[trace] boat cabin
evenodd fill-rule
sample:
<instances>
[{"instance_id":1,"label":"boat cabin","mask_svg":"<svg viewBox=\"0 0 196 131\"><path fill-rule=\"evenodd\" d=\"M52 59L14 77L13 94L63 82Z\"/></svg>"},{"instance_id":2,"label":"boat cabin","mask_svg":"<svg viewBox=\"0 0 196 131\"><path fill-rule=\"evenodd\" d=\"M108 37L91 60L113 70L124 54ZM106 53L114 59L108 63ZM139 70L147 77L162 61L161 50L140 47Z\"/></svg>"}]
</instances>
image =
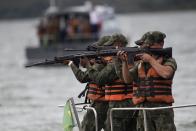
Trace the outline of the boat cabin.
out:
<instances>
[{"instance_id":1,"label":"boat cabin","mask_svg":"<svg viewBox=\"0 0 196 131\"><path fill-rule=\"evenodd\" d=\"M57 12L46 14L44 16L40 21L37 27L37 33L39 40L41 46L48 46L56 44L64 44L67 42L78 42L85 41L83 42L90 41L95 41L98 39L100 30L101 28L101 23L92 23L90 19L90 14L89 12L69 11L64 11L62 12Z\"/></svg>"}]
</instances>

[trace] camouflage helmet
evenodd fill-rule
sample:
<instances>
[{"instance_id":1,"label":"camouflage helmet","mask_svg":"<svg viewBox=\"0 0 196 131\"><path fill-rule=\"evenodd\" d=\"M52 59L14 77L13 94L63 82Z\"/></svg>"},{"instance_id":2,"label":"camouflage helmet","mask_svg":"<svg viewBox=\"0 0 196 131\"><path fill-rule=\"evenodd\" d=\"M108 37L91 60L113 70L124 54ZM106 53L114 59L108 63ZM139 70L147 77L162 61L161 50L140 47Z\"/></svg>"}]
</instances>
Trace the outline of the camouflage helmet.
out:
<instances>
[{"instance_id":1,"label":"camouflage helmet","mask_svg":"<svg viewBox=\"0 0 196 131\"><path fill-rule=\"evenodd\" d=\"M166 37L167 36L163 33L159 31L150 31L152 32L148 32L143 35L142 38L134 42L136 43L136 44L140 46L140 45L144 44L153 45L153 43L159 43L163 42Z\"/></svg>"},{"instance_id":2,"label":"camouflage helmet","mask_svg":"<svg viewBox=\"0 0 196 131\"><path fill-rule=\"evenodd\" d=\"M139 40L135 41L135 44L140 46L141 45L143 44L147 37L150 33L148 32L144 34Z\"/></svg>"},{"instance_id":3,"label":"camouflage helmet","mask_svg":"<svg viewBox=\"0 0 196 131\"><path fill-rule=\"evenodd\" d=\"M149 45L153 45L155 43L160 44L165 41L163 40L166 38L166 34L159 31L151 31L153 32L149 32L149 34L145 40L144 43Z\"/></svg>"},{"instance_id":4,"label":"camouflage helmet","mask_svg":"<svg viewBox=\"0 0 196 131\"><path fill-rule=\"evenodd\" d=\"M120 42L124 45L122 46L126 46L128 43L127 39L123 34L117 33L115 34L113 34L109 40L109 42L108 40L105 44L104 42L104 46L111 46L115 43L113 42Z\"/></svg>"},{"instance_id":5,"label":"camouflage helmet","mask_svg":"<svg viewBox=\"0 0 196 131\"><path fill-rule=\"evenodd\" d=\"M110 40L111 36L104 36L102 37L96 42L91 45L98 46L104 46L104 42L105 43Z\"/></svg>"}]
</instances>

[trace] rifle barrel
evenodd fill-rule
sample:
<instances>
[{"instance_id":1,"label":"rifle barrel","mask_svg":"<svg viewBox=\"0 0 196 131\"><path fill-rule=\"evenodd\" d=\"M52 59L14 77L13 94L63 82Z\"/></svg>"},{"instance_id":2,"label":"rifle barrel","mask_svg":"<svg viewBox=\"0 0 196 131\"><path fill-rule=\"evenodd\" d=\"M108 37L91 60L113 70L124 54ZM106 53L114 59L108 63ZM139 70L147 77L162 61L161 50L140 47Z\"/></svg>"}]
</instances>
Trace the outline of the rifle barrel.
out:
<instances>
[{"instance_id":1,"label":"rifle barrel","mask_svg":"<svg viewBox=\"0 0 196 131\"><path fill-rule=\"evenodd\" d=\"M55 60L47 60L47 59L43 62L36 63L25 65L26 68L36 66L46 65L55 64L56 63Z\"/></svg>"},{"instance_id":2,"label":"rifle barrel","mask_svg":"<svg viewBox=\"0 0 196 131\"><path fill-rule=\"evenodd\" d=\"M77 59L83 57L91 58L95 58L101 56L114 56L116 55L118 51L122 50L128 53L128 57L129 56L133 58L134 58L136 54L143 53L148 53L162 56L171 57L172 57L172 49L171 47L160 49L149 49L134 47L127 47L119 49L114 48L108 49L99 50L91 51L93 50L88 51L80 50L74 50L70 49L67 51L83 51L81 52L77 52L70 54L65 55L61 57L54 57L54 59L52 60L46 60L42 62L31 64L25 66L26 68L34 66L47 65L59 63L63 63L66 60L72 60Z\"/></svg>"},{"instance_id":3,"label":"rifle barrel","mask_svg":"<svg viewBox=\"0 0 196 131\"><path fill-rule=\"evenodd\" d=\"M66 51L86 51L88 50L82 49L70 49L66 48L66 49L63 50Z\"/></svg>"}]
</instances>

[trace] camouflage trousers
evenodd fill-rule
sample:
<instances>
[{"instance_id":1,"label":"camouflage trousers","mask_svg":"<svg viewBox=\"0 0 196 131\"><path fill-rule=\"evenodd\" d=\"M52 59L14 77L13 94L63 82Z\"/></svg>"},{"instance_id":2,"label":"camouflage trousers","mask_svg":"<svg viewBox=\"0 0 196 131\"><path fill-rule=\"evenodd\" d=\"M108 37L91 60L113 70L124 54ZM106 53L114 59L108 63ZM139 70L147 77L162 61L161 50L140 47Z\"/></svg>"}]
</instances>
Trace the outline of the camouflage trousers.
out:
<instances>
[{"instance_id":1,"label":"camouflage trousers","mask_svg":"<svg viewBox=\"0 0 196 131\"><path fill-rule=\"evenodd\" d=\"M136 131L136 124L135 111L115 111L114 110L112 119L113 121L113 131ZM110 114L110 109L113 108L118 108L133 107L133 105L132 100L123 100L125 101L113 102L109 102L109 108L107 114L107 118L105 123L106 129L105 127L105 131L111 131Z\"/></svg>"},{"instance_id":2,"label":"camouflage trousers","mask_svg":"<svg viewBox=\"0 0 196 131\"><path fill-rule=\"evenodd\" d=\"M147 126L148 131L176 131L176 128L174 122L174 114L173 109L167 109L163 110L147 111L146 110ZM137 131L144 131L144 121L143 112L141 111L139 111L137 119ZM138 105L138 107L159 107L168 106L170 105L163 103L159 103L145 102L143 103Z\"/></svg>"},{"instance_id":3,"label":"camouflage trousers","mask_svg":"<svg viewBox=\"0 0 196 131\"><path fill-rule=\"evenodd\" d=\"M97 112L98 122L98 131L102 131L100 130L105 128L105 127L104 123L106 119L108 107L108 102L104 102L98 101L100 102L92 102L91 107L95 108L96 112ZM87 110L87 112L84 116L83 120L81 124L82 131L95 131L96 127L95 129L95 119L93 111L89 110Z\"/></svg>"}]
</instances>

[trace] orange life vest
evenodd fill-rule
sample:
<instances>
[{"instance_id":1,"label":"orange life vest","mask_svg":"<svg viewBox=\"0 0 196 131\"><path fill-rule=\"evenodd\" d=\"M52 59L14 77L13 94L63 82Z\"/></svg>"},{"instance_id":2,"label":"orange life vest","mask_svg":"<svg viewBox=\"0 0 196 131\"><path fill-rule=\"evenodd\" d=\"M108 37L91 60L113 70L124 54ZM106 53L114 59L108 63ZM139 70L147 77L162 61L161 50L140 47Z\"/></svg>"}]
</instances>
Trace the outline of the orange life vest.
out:
<instances>
[{"instance_id":1,"label":"orange life vest","mask_svg":"<svg viewBox=\"0 0 196 131\"><path fill-rule=\"evenodd\" d=\"M93 83L89 83L88 86L87 98L94 101L105 101L105 93L103 87L99 87L97 84Z\"/></svg>"},{"instance_id":2,"label":"orange life vest","mask_svg":"<svg viewBox=\"0 0 196 131\"><path fill-rule=\"evenodd\" d=\"M129 99L133 98L132 97L133 90L132 89L132 85L125 84L122 80L119 79L115 81L111 84L107 84L105 87L105 99L108 101L119 101Z\"/></svg>"},{"instance_id":3,"label":"orange life vest","mask_svg":"<svg viewBox=\"0 0 196 131\"><path fill-rule=\"evenodd\" d=\"M139 79L136 84L134 81L133 86L133 99L132 99L134 104L138 104L143 102L146 101L152 102L156 102L173 103L174 101L172 94L172 79L165 79L158 75L158 74L155 69L151 67L145 74L145 72L143 64L140 64L142 65L138 67L138 75Z\"/></svg>"}]
</instances>

